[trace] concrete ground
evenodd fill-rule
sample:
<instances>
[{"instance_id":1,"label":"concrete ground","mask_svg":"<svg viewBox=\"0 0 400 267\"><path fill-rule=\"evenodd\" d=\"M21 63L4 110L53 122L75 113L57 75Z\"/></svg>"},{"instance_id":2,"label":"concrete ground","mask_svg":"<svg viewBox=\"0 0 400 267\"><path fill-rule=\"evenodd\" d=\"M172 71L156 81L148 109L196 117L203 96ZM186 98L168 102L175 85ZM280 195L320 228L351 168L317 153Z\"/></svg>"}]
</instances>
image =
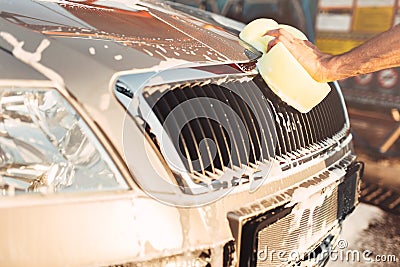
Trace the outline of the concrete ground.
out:
<instances>
[{"instance_id":1,"label":"concrete ground","mask_svg":"<svg viewBox=\"0 0 400 267\"><path fill-rule=\"evenodd\" d=\"M372 205L361 203L351 215L347 219L344 223L343 229L337 249L331 260L326 267L336 267L353 266L358 267L371 266L375 267L400 266L400 216L386 212ZM377 262L373 260L386 260L383 262ZM393 262L395 256L397 262ZM358 261L357 255L360 256Z\"/></svg>"}]
</instances>

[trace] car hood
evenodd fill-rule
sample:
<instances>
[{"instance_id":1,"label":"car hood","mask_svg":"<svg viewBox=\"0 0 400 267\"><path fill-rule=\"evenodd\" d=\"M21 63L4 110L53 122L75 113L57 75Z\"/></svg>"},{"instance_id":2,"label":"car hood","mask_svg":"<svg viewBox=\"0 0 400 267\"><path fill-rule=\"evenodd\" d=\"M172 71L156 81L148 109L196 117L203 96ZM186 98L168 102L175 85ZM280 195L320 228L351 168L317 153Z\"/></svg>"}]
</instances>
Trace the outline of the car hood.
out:
<instances>
[{"instance_id":1,"label":"car hood","mask_svg":"<svg viewBox=\"0 0 400 267\"><path fill-rule=\"evenodd\" d=\"M242 25L217 15L166 2L118 0L108 1L80 1L48 0L36 1L26 0L12 1L0 0L0 49L15 58L15 62L24 63L54 83L60 88L66 89L73 98L102 130L122 156L123 146L121 138L126 114L113 93L113 86L116 78L125 73L143 73L173 68L181 64L219 65L252 62L261 55L255 50L240 43L237 33ZM31 75L19 73L18 79L32 80ZM7 76L7 72L2 72L0 79L16 79Z\"/></svg>"},{"instance_id":2,"label":"car hood","mask_svg":"<svg viewBox=\"0 0 400 267\"><path fill-rule=\"evenodd\" d=\"M228 19L205 12L202 17L207 21L186 14L178 9L188 11L195 10L172 3L153 1L129 1L125 0L103 1L36 1L23 0L19 1L0 1L1 16L1 24L10 30L9 23L23 27L17 33L28 31L42 37L44 36L50 40L53 46L57 46L61 53L56 57L51 58L56 61L63 60L63 56L75 56L70 53L66 55L62 51L71 50L79 52L79 61L87 60L96 61L106 67L119 71L129 69L147 68L163 61L172 61L177 59L194 63L214 64L230 62L244 62L257 58L257 53L248 53L238 41L237 35L227 30L229 21L223 25ZM26 37L30 37L29 42L34 43L35 38L31 38L31 34L24 33L16 40L23 41L29 47ZM1 40L0 46L7 49L8 45ZM236 22L236 32L241 25ZM114 54L110 59L110 53ZM214 20L210 23L212 16Z\"/></svg>"}]
</instances>

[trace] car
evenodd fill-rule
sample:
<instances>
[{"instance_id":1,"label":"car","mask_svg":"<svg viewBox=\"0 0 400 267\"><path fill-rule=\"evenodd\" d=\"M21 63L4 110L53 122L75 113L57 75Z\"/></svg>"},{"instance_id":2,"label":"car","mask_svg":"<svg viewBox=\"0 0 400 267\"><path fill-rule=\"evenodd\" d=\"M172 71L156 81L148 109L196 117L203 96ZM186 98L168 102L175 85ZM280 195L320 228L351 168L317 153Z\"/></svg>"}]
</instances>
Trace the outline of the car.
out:
<instances>
[{"instance_id":1,"label":"car","mask_svg":"<svg viewBox=\"0 0 400 267\"><path fill-rule=\"evenodd\" d=\"M244 25L224 17L175 3L158 1L66 1L0 0L0 7L0 186L0 266L275 266L301 264L323 265L329 257L326 253L337 241L343 221L357 206L362 165L354 154L347 111L338 82L330 83L331 91L325 99L308 113L302 113L283 102L268 86L256 70L261 53L237 37Z\"/></svg>"}]
</instances>

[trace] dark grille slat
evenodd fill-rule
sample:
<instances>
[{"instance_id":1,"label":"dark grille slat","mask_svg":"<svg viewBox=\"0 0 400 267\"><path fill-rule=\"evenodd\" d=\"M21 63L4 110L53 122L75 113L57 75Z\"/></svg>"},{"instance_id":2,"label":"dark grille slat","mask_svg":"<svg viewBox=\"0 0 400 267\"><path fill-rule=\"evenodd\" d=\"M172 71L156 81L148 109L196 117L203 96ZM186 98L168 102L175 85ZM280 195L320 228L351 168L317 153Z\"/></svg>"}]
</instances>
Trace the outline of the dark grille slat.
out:
<instances>
[{"instance_id":1,"label":"dark grille slat","mask_svg":"<svg viewBox=\"0 0 400 267\"><path fill-rule=\"evenodd\" d=\"M322 104L318 106L318 110L317 108L316 111L315 115L316 115L321 126L322 131L321 132L321 140L325 140L325 137L328 136L329 132L329 130L327 124L328 123L327 118L325 112L323 112L323 104Z\"/></svg>"},{"instance_id":2,"label":"dark grille slat","mask_svg":"<svg viewBox=\"0 0 400 267\"><path fill-rule=\"evenodd\" d=\"M272 132L272 134L274 134L277 139L276 150L276 154L281 157L282 157L286 154L288 150L287 151L286 143L283 141L284 135L282 131L282 128L278 121L280 120L277 114L278 104L282 102L268 87L265 83L261 76L257 76L254 80L254 82L259 86L257 87L262 88L266 87L269 89L265 90L260 90L269 106L269 108L267 108L268 113L273 120L275 120L275 126Z\"/></svg>"},{"instance_id":3,"label":"dark grille slat","mask_svg":"<svg viewBox=\"0 0 400 267\"><path fill-rule=\"evenodd\" d=\"M260 121L257 112L254 108L254 104L249 96L248 91L251 91L252 87L248 88L243 87L242 83L235 83L230 82L231 86L235 89L235 92L241 92L240 97L242 98L243 102L242 106L246 109L247 114L249 114L250 118L249 125L250 123L252 131L248 133L254 141L253 142L254 157L254 161L262 161L264 157L263 154L263 148L261 139L260 134L261 130L258 124ZM251 106L250 108L248 105L249 103Z\"/></svg>"},{"instance_id":4,"label":"dark grille slat","mask_svg":"<svg viewBox=\"0 0 400 267\"><path fill-rule=\"evenodd\" d=\"M329 133L327 125L325 125L329 122L326 120L326 116L324 112L322 112L322 108L323 104L319 105L315 108L315 116L320 119L317 119L319 124L321 128L321 134L320 138L321 140L326 139L323 137L329 136L328 133Z\"/></svg>"},{"instance_id":5,"label":"dark grille slat","mask_svg":"<svg viewBox=\"0 0 400 267\"><path fill-rule=\"evenodd\" d=\"M289 122L290 126L290 134L292 142L293 151L292 152L298 151L300 149L298 136L297 135L297 131L295 123L295 122L293 119L291 110L285 109L285 113Z\"/></svg>"},{"instance_id":6,"label":"dark grille slat","mask_svg":"<svg viewBox=\"0 0 400 267\"><path fill-rule=\"evenodd\" d=\"M281 143L279 139L277 128L278 127L274 127L271 132L271 135L273 135L278 138L277 140L276 149L280 152L275 152L280 156L284 155L283 154L283 150L285 149L285 147L283 148L281 147ZM271 108L267 108L268 113L270 116L270 118L274 118L274 113L272 109ZM268 98L266 102L268 103L269 107L272 107L273 109L273 105L272 103ZM271 138L273 138L272 136Z\"/></svg>"},{"instance_id":7,"label":"dark grille slat","mask_svg":"<svg viewBox=\"0 0 400 267\"><path fill-rule=\"evenodd\" d=\"M335 125L336 120L342 120L340 119L342 118L338 117L338 113L334 110L336 110L336 106L330 101L326 101L326 104L329 106L330 112L332 115L334 119L332 122L332 126L336 132L338 128L339 129L340 128L336 126L338 125Z\"/></svg>"},{"instance_id":8,"label":"dark grille slat","mask_svg":"<svg viewBox=\"0 0 400 267\"><path fill-rule=\"evenodd\" d=\"M250 104L253 108L254 106L251 100L248 96L248 90L251 90L251 88L244 88L241 83L234 83L230 82L228 87L233 89L235 94L242 100L239 102L241 107L244 108L245 113L247 118L246 123L248 123L250 129L248 134L251 140L253 160L251 158L249 162L255 162L263 159L259 158L263 157L262 144L260 140L260 127L258 124L259 120L257 118L257 114L254 113L254 107L253 110L247 105Z\"/></svg>"},{"instance_id":9,"label":"dark grille slat","mask_svg":"<svg viewBox=\"0 0 400 267\"><path fill-rule=\"evenodd\" d=\"M270 134L275 136L276 137L277 137L276 149L274 150L278 150L277 154L282 155L282 152L283 150L281 146L281 142L279 140L278 132L275 126L274 128L273 126L272 131L269 132ZM273 111L269 108L267 108L268 114L270 117L270 118L274 119L274 115ZM272 104L270 100L268 99L266 100L267 104L271 107ZM273 138L271 135L271 139Z\"/></svg>"},{"instance_id":10,"label":"dark grille slat","mask_svg":"<svg viewBox=\"0 0 400 267\"><path fill-rule=\"evenodd\" d=\"M332 131L336 131L335 120L339 119L341 118L337 118L337 114L336 116L334 109L336 109L331 105L330 101L324 101L324 103L327 109L329 114L332 119L330 124L331 126ZM333 87L331 91L335 90L333 89ZM334 93L332 92L331 92L332 94Z\"/></svg>"},{"instance_id":11,"label":"dark grille slat","mask_svg":"<svg viewBox=\"0 0 400 267\"><path fill-rule=\"evenodd\" d=\"M300 150L303 145L304 147L304 142L302 142L300 135L300 129L298 121L295 117L293 112L290 112L290 116L292 121L292 128L293 128L296 145L296 151L298 151Z\"/></svg>"},{"instance_id":12,"label":"dark grille slat","mask_svg":"<svg viewBox=\"0 0 400 267\"><path fill-rule=\"evenodd\" d=\"M327 135L325 136L330 136L328 135L330 132L334 132L334 129L332 127L332 120L333 122L334 118L332 118L327 107L327 103L325 102L324 101L321 105L322 111L325 117L325 121L324 121L326 125Z\"/></svg>"},{"instance_id":13,"label":"dark grille slat","mask_svg":"<svg viewBox=\"0 0 400 267\"><path fill-rule=\"evenodd\" d=\"M329 132L333 132L332 123L333 119L328 109L326 101L325 103L324 101L321 105L322 110L324 115L325 115L327 131L329 134Z\"/></svg>"},{"instance_id":14,"label":"dark grille slat","mask_svg":"<svg viewBox=\"0 0 400 267\"><path fill-rule=\"evenodd\" d=\"M185 167L192 172L193 172L192 160L185 140L178 130L178 124L174 117L174 125L170 125L164 122L171 110L171 106L165 101L164 97L159 97L160 93L158 95L151 97L144 95L155 114L158 118L160 120L164 123L164 127L169 136L179 136L179 139L182 144L186 158L181 158L182 162L183 162Z\"/></svg>"},{"instance_id":15,"label":"dark grille slat","mask_svg":"<svg viewBox=\"0 0 400 267\"><path fill-rule=\"evenodd\" d=\"M218 119L221 121L226 120L227 124L229 127L228 131L230 132L230 136L228 132L227 138L228 136L227 141L234 147L235 151L235 153L231 153L231 161L233 165L237 166L241 166L242 163L240 154L242 150L239 149L237 142L233 141L239 139L235 130L233 129L237 128L232 125L232 120L230 120L226 117L220 117L224 114L226 115L223 107L222 105L219 101L215 107L213 107L217 110L216 112L218 116ZM208 96L223 102L226 102L225 96L222 94L217 95L217 94L220 90L218 86L217 86L213 84L210 85L205 87L204 89L209 89L205 92ZM233 137L234 140L230 140L229 136L230 137Z\"/></svg>"},{"instance_id":16,"label":"dark grille slat","mask_svg":"<svg viewBox=\"0 0 400 267\"><path fill-rule=\"evenodd\" d=\"M296 142L292 119L290 117L288 113L288 109L284 106L282 105L281 107L282 113L286 120L287 129L287 133L289 137L291 147L290 148L290 152L296 151L298 148Z\"/></svg>"},{"instance_id":17,"label":"dark grille slat","mask_svg":"<svg viewBox=\"0 0 400 267\"><path fill-rule=\"evenodd\" d=\"M335 121L341 118L337 118L337 115L334 110L336 109L331 105L331 101L325 101L326 107L327 105L328 112L332 118L331 123L331 127L334 132L335 130L336 132L337 128L335 125Z\"/></svg>"},{"instance_id":18,"label":"dark grille slat","mask_svg":"<svg viewBox=\"0 0 400 267\"><path fill-rule=\"evenodd\" d=\"M299 114L297 113L294 114L294 115L296 118L297 127L299 134L300 145L300 149L308 146L308 143L306 138L308 138L307 135L307 134L304 130L304 125L305 125L302 121Z\"/></svg>"},{"instance_id":19,"label":"dark grille slat","mask_svg":"<svg viewBox=\"0 0 400 267\"><path fill-rule=\"evenodd\" d=\"M344 122L345 120L344 116L342 112L338 112L341 110L338 110L337 105L340 103L333 103L333 101L329 99L327 99L326 103L329 104L334 115L335 120L331 123L334 125L336 131L340 131L338 130L342 127L341 122ZM331 91L333 96L338 99L339 97L338 93L336 90L332 89Z\"/></svg>"},{"instance_id":20,"label":"dark grille slat","mask_svg":"<svg viewBox=\"0 0 400 267\"><path fill-rule=\"evenodd\" d=\"M222 90L213 90L218 100L224 100L225 104L230 107L229 112L232 112L232 116L229 116L225 107L224 115L228 115L226 119L230 126L231 124L231 137L233 137L233 141L237 146L237 154L239 162L236 166L240 167L248 163L246 158L249 153L248 148L246 145L245 137L247 136L246 132L243 132L244 129L240 126L238 119L234 113L236 109L232 109L232 105L236 102L232 99L231 94L226 92L225 88ZM240 115L237 112L236 115Z\"/></svg>"},{"instance_id":21,"label":"dark grille slat","mask_svg":"<svg viewBox=\"0 0 400 267\"><path fill-rule=\"evenodd\" d=\"M292 149L291 141L290 139L288 130L286 125L286 121L283 115L283 113L281 109L281 107L279 104L275 107L278 108L274 111L276 111L276 115L278 119L278 122L280 126L281 132L283 138L283 142L285 145L285 154L286 154L293 150Z\"/></svg>"},{"instance_id":22,"label":"dark grille slat","mask_svg":"<svg viewBox=\"0 0 400 267\"><path fill-rule=\"evenodd\" d=\"M329 101L325 101L324 104L325 109L328 116L329 120L330 123L328 123L330 128L329 128L331 132L335 132L335 128L333 122L334 124L335 119L333 113L333 112L329 104Z\"/></svg>"},{"instance_id":23,"label":"dark grille slat","mask_svg":"<svg viewBox=\"0 0 400 267\"><path fill-rule=\"evenodd\" d=\"M278 142L280 151L279 156L283 156L284 155L288 152L287 145L287 144L284 139L285 137L284 130L282 129L282 125L280 121L281 119L278 114L276 107L274 105L271 100L268 100L269 103L275 118L277 126L276 129L276 133L278 138Z\"/></svg>"},{"instance_id":24,"label":"dark grille slat","mask_svg":"<svg viewBox=\"0 0 400 267\"><path fill-rule=\"evenodd\" d=\"M307 134L307 145L305 147L307 148L314 142L313 139L311 128L306 114L301 113L300 115L301 119L303 122L304 128Z\"/></svg>"},{"instance_id":25,"label":"dark grille slat","mask_svg":"<svg viewBox=\"0 0 400 267\"><path fill-rule=\"evenodd\" d=\"M202 140L206 146L206 153L208 157L208 161L205 162L204 158L206 157L200 150L201 162L202 166L203 166L201 170L208 170L215 174L214 159L212 155L208 138L212 137L211 129L210 131L206 131L208 126L200 122L204 121L196 119L188 122L191 126L196 138L196 144L200 140ZM199 102L194 98L190 98L190 92L193 91L191 87L187 87L176 91L177 98L179 99L181 103L190 99L191 101L190 105L185 105L192 107L189 109L185 109L185 115L187 111L187 117L192 118L196 118L196 107L198 108L202 105L196 105ZM198 148L200 149L200 144L198 144ZM205 134L211 132L211 137L210 134Z\"/></svg>"},{"instance_id":26,"label":"dark grille slat","mask_svg":"<svg viewBox=\"0 0 400 267\"><path fill-rule=\"evenodd\" d=\"M250 162L254 162L257 158L255 153L254 136L254 129L251 129L251 116L248 112L246 113L247 106L242 101L238 100L239 96L238 96L233 92L228 89L226 90L222 90L225 96L229 101L231 106L239 116L246 129L247 133L244 133L242 138L247 139L248 136L249 145L250 145L249 149L246 148L246 144L243 141L243 146L245 150L245 155L248 155ZM231 88L233 85L230 83L226 84L227 88ZM248 165L248 162L246 161L245 165Z\"/></svg>"},{"instance_id":27,"label":"dark grille slat","mask_svg":"<svg viewBox=\"0 0 400 267\"><path fill-rule=\"evenodd\" d=\"M224 166L231 167L232 159L230 149L231 145L227 138L225 131L220 123L215 127L216 122L207 120L211 126L210 126L213 130L215 134L216 138L216 146L220 153L221 157L221 164L223 164L220 169L224 170ZM211 112L213 117L220 119L215 111L212 103L210 102L209 97L206 93L205 89L211 87L208 84L203 86L195 86L193 91L191 90L195 95L202 98L204 102L206 102L208 107Z\"/></svg>"},{"instance_id":28,"label":"dark grille slat","mask_svg":"<svg viewBox=\"0 0 400 267\"><path fill-rule=\"evenodd\" d=\"M315 144L317 139L317 135L314 128L315 124L313 120L312 122L312 117L310 112L305 114L304 115L306 119L307 123L307 124L309 128L311 137L311 145Z\"/></svg>"},{"instance_id":29,"label":"dark grille slat","mask_svg":"<svg viewBox=\"0 0 400 267\"><path fill-rule=\"evenodd\" d=\"M189 137L190 136L189 140L185 143L192 146L188 147L189 153L191 152L191 157L194 170L201 171L205 175L205 167L203 162L202 157L198 144L195 132L193 129L193 124L188 122L182 130L182 134ZM175 90L169 92L162 97L168 101L171 107L171 112L176 107L186 100L186 97L182 94L180 90ZM187 122L187 117L184 110L178 109L173 112L180 118L182 118ZM189 133L189 135L184 133L185 131ZM178 124L183 121L179 121ZM176 119L176 116L173 117Z\"/></svg>"},{"instance_id":30,"label":"dark grille slat","mask_svg":"<svg viewBox=\"0 0 400 267\"><path fill-rule=\"evenodd\" d=\"M311 111L310 112L315 123L314 125L316 126L317 134L317 140L321 140L325 133L324 132L324 127L322 123L321 124L321 119L322 119L319 112L320 105L318 105Z\"/></svg>"},{"instance_id":31,"label":"dark grille slat","mask_svg":"<svg viewBox=\"0 0 400 267\"><path fill-rule=\"evenodd\" d=\"M245 88L241 82L240 86L244 96L246 97L245 102L251 104L252 108L255 113L257 123L260 124L260 129L262 137L258 137L258 142L261 150L261 154L262 158L259 160L268 159L273 154L269 150L269 143L265 132L268 131L270 140L272 140L272 136L270 128L268 122L270 117L265 114L265 105L267 104L263 95L258 95L252 90L256 89L255 87ZM264 107L260 102L262 98L264 101Z\"/></svg>"},{"instance_id":32,"label":"dark grille slat","mask_svg":"<svg viewBox=\"0 0 400 267\"><path fill-rule=\"evenodd\" d=\"M320 140L322 135L321 130L321 126L318 120L315 115L315 109L314 109L307 113L310 115L310 118L313 126L313 128L315 135L315 140Z\"/></svg>"},{"instance_id":33,"label":"dark grille slat","mask_svg":"<svg viewBox=\"0 0 400 267\"><path fill-rule=\"evenodd\" d=\"M186 123L179 137L179 142L185 158L183 160L189 171L194 172L198 170L203 174L220 174L219 170L225 171L225 167L232 168L236 167L250 166L273 156L282 164L287 167L290 162L333 143L327 141L345 128L346 121L341 99L335 86L323 101L309 112L304 114L299 112L282 101L270 90L260 76L256 76L251 80L235 81L231 80L216 84L212 80L188 82L183 85L175 84L171 85L171 89L162 94L156 89L144 95L150 105L155 104L153 110L162 125L170 112L179 105L189 100L193 100L192 105L178 111L177 115L182 120L189 118L196 118ZM178 119L174 117L175 121L165 126L168 134L175 135L177 130L173 128L178 126ZM199 145L204 138L206 142L206 151ZM209 114L211 117L202 117L201 114ZM199 159L194 163L190 162Z\"/></svg>"},{"instance_id":34,"label":"dark grille slat","mask_svg":"<svg viewBox=\"0 0 400 267\"><path fill-rule=\"evenodd\" d=\"M283 105L281 108L282 112L283 110L283 115L286 121L287 133L289 137L290 145L290 153L291 153L297 150L297 146L293 128L292 125L292 121L287 110Z\"/></svg>"},{"instance_id":35,"label":"dark grille slat","mask_svg":"<svg viewBox=\"0 0 400 267\"><path fill-rule=\"evenodd\" d=\"M201 119L203 129L204 127L204 132L211 134L211 138L214 143L216 147L217 153L216 158L213 163L213 168L217 168L223 170L225 169L224 156L223 156L219 140L217 136L217 132L218 128L214 126L210 120L206 119ZM193 106L194 111L198 109L204 114L208 114L204 106L198 101L193 102L193 100L202 96L198 92L202 91L200 86L194 86L193 89L195 90L184 90L184 92L188 98L192 100ZM209 109L212 110L211 105L207 97L202 97L200 101L204 101L208 102ZM222 130L222 133L218 132L221 136L225 134ZM209 134L206 134L207 138L210 138ZM215 173L215 169L213 169L213 173Z\"/></svg>"}]
</instances>

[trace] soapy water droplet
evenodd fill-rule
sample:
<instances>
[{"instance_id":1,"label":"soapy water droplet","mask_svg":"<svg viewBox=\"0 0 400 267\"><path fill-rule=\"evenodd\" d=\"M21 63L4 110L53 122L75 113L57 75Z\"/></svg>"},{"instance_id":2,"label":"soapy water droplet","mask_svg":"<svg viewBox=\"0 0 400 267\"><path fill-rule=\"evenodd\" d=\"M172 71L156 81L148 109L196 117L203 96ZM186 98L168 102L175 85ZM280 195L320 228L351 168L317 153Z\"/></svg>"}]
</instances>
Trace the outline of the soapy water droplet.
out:
<instances>
[{"instance_id":1,"label":"soapy water droplet","mask_svg":"<svg viewBox=\"0 0 400 267\"><path fill-rule=\"evenodd\" d=\"M92 55L95 55L96 52L94 47L90 47L89 49L89 53Z\"/></svg>"}]
</instances>

